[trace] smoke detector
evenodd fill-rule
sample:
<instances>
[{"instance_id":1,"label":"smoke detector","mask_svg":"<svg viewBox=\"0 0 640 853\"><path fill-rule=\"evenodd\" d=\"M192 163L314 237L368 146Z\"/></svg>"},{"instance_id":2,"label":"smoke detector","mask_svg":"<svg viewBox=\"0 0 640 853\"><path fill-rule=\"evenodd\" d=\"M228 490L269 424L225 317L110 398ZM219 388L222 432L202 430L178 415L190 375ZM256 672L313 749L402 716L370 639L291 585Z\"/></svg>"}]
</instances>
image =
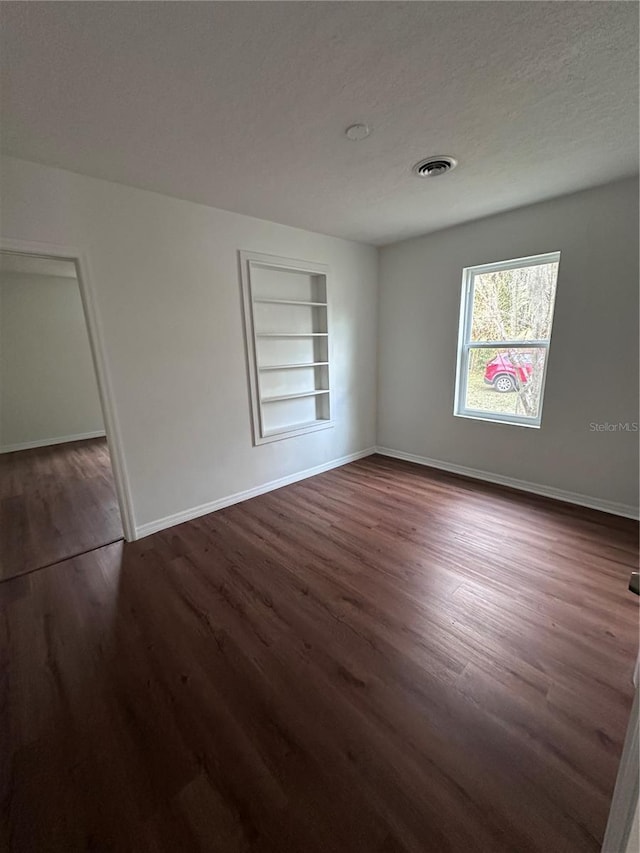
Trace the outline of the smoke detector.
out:
<instances>
[{"instance_id":1,"label":"smoke detector","mask_svg":"<svg viewBox=\"0 0 640 853\"><path fill-rule=\"evenodd\" d=\"M425 158L414 165L413 170L416 175L421 178L436 177L443 175L449 172L457 166L457 160L449 156L436 156Z\"/></svg>"},{"instance_id":2,"label":"smoke detector","mask_svg":"<svg viewBox=\"0 0 640 853\"><path fill-rule=\"evenodd\" d=\"M348 127L345 131L345 135L352 141L360 141L366 138L370 135L371 131L370 127L368 125L361 123L357 123Z\"/></svg>"}]
</instances>

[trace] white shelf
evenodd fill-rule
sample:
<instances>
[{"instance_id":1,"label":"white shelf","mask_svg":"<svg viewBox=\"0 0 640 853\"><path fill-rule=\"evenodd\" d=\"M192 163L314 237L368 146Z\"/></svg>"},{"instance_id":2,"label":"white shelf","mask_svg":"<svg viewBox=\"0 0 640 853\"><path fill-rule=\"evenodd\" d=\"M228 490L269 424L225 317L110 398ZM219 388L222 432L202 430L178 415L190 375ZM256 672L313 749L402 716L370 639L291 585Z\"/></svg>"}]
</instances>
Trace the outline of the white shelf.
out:
<instances>
[{"instance_id":1,"label":"white shelf","mask_svg":"<svg viewBox=\"0 0 640 853\"><path fill-rule=\"evenodd\" d=\"M314 389L316 390L268 397L261 397L261 403L270 403L316 396L327 394L330 394L329 389Z\"/></svg>"},{"instance_id":2,"label":"white shelf","mask_svg":"<svg viewBox=\"0 0 640 853\"><path fill-rule=\"evenodd\" d=\"M332 359L330 342L331 317L328 287L328 268L321 264L242 251L240 255L247 354L248 358L254 444L258 445L333 426L330 377ZM312 374L299 373L304 369L310 370ZM318 328L326 331L312 331Z\"/></svg>"},{"instance_id":3,"label":"white shelf","mask_svg":"<svg viewBox=\"0 0 640 853\"><path fill-rule=\"evenodd\" d=\"M318 362L296 363L258 366L258 370L262 372L266 371L283 370L305 368L313 368L323 366L328 366L329 362L327 361L316 361Z\"/></svg>"},{"instance_id":4,"label":"white shelf","mask_svg":"<svg viewBox=\"0 0 640 853\"><path fill-rule=\"evenodd\" d=\"M317 337L327 337L329 333L323 332L325 333L298 333L276 332L262 333L258 332L255 337L262 338L267 338L271 337L278 338L294 338Z\"/></svg>"},{"instance_id":5,"label":"white shelf","mask_svg":"<svg viewBox=\"0 0 640 853\"><path fill-rule=\"evenodd\" d=\"M284 434L301 431L310 431L316 429L322 429L332 425L331 420L317 419L311 421L307 421L299 423L289 424L287 426L265 431L263 433L264 438L270 438L280 436Z\"/></svg>"},{"instance_id":6,"label":"white shelf","mask_svg":"<svg viewBox=\"0 0 640 853\"><path fill-rule=\"evenodd\" d=\"M268 304L273 304L294 305L316 307L327 307L327 302L319 302L295 300L262 298L256 298L253 303Z\"/></svg>"}]
</instances>

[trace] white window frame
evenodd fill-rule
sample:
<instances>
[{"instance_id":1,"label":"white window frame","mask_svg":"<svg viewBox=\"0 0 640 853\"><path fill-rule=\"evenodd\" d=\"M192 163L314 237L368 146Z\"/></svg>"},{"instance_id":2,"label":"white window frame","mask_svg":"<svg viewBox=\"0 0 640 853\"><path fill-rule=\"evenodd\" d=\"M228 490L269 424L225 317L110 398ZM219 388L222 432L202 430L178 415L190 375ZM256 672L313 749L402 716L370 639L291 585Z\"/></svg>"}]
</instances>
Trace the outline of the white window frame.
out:
<instances>
[{"instance_id":1,"label":"white window frame","mask_svg":"<svg viewBox=\"0 0 640 853\"><path fill-rule=\"evenodd\" d=\"M474 295L474 281L476 276L493 272L560 262L560 250L533 256L468 267L463 270L458 341L457 362L454 403L454 416L517 426L540 428L541 423L551 338L539 340L495 341L471 341L472 318ZM490 412L478 409L470 409L465 406L467 391L469 353L471 349L483 348L492 349L505 347L516 349L541 348L546 350L538 413L536 418L513 414ZM555 297L553 309L555 313ZM553 313L551 323L553 328Z\"/></svg>"}]
</instances>

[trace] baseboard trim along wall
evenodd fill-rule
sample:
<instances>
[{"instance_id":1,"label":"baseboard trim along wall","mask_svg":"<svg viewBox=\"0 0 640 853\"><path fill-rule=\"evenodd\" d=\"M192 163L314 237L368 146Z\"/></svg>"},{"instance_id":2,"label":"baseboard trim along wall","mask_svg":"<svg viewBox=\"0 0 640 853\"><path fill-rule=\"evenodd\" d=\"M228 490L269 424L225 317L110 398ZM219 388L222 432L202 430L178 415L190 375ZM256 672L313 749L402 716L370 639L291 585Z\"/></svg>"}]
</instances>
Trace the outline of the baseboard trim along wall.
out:
<instances>
[{"instance_id":1,"label":"baseboard trim along wall","mask_svg":"<svg viewBox=\"0 0 640 853\"><path fill-rule=\"evenodd\" d=\"M639 519L639 511L637 507L605 500L597 498L496 474L451 463L420 456L413 454L384 447L377 447L376 452L382 455L445 471L534 494L616 515L635 519Z\"/></svg>"},{"instance_id":2,"label":"baseboard trim along wall","mask_svg":"<svg viewBox=\"0 0 640 853\"><path fill-rule=\"evenodd\" d=\"M0 454L13 452L66 443L94 438L105 437L105 430L100 430L91 432L38 440L9 445L0 446Z\"/></svg>"},{"instance_id":3,"label":"baseboard trim along wall","mask_svg":"<svg viewBox=\"0 0 640 853\"><path fill-rule=\"evenodd\" d=\"M344 465L375 453L376 447L371 447L336 459L323 464L266 483L248 490L242 491L208 503L203 504L151 522L136 526L136 540L160 531L249 499Z\"/></svg>"}]
</instances>

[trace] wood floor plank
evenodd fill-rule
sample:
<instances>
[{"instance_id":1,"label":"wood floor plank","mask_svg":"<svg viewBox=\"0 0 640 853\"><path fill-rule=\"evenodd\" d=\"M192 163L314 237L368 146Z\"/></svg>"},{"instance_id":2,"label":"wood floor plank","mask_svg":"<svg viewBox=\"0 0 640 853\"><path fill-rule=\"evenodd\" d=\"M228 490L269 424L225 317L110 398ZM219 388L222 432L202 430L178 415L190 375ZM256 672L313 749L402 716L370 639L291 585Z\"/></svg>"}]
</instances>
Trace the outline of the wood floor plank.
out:
<instances>
[{"instance_id":1,"label":"wood floor plank","mask_svg":"<svg viewBox=\"0 0 640 853\"><path fill-rule=\"evenodd\" d=\"M97 438L8 453L0 456L0 582L112 542L122 537L122 527L106 438Z\"/></svg>"},{"instance_id":2,"label":"wood floor plank","mask_svg":"<svg viewBox=\"0 0 640 853\"><path fill-rule=\"evenodd\" d=\"M371 457L137 541L112 545L0 584L2 695L0 714L7 752L0 769L3 842L10 851L214 851L218 853L587 853L600 848L632 697L631 676L637 650L637 601L626 590L629 570L637 563L637 523L381 458ZM44 464L40 461L29 476L41 484ZM14 497L29 484L29 477L15 481Z\"/></svg>"}]
</instances>

